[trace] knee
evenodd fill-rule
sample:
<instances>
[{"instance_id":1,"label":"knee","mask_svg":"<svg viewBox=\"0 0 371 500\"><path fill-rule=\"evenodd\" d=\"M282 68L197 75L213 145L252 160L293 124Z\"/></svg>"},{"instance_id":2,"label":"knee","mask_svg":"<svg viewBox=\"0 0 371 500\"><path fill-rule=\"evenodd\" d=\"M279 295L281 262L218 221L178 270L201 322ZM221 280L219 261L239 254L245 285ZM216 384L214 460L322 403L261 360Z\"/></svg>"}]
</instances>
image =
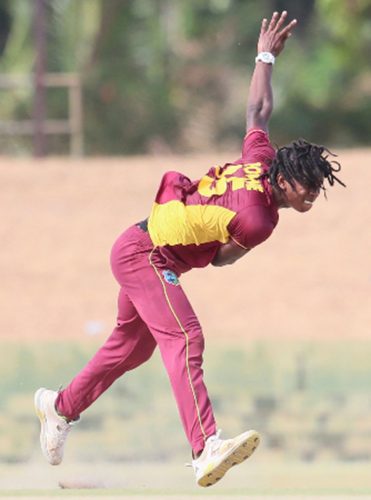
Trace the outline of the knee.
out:
<instances>
[{"instance_id":1,"label":"knee","mask_svg":"<svg viewBox=\"0 0 371 500\"><path fill-rule=\"evenodd\" d=\"M188 350L190 354L194 353L198 354L202 354L204 352L205 346L205 342L203 334L201 329L200 327L192 330L189 330L186 341L188 345Z\"/></svg>"},{"instance_id":2,"label":"knee","mask_svg":"<svg viewBox=\"0 0 371 500\"><path fill-rule=\"evenodd\" d=\"M156 345L155 341L151 342L152 341L148 341L144 344L138 345L132 354L132 363L130 369L131 370L139 366L144 363L150 359L155 349Z\"/></svg>"},{"instance_id":3,"label":"knee","mask_svg":"<svg viewBox=\"0 0 371 500\"><path fill-rule=\"evenodd\" d=\"M156 343L154 340L153 343L148 343L144 346L142 354L143 358L143 362L144 362L150 359L156 347Z\"/></svg>"},{"instance_id":4,"label":"knee","mask_svg":"<svg viewBox=\"0 0 371 500\"><path fill-rule=\"evenodd\" d=\"M203 337L197 336L192 336L181 339L181 342L178 338L176 341L174 339L166 344L161 346L161 353L168 372L171 376L181 376L189 369L197 369L201 368L203 361L204 340Z\"/></svg>"},{"instance_id":5,"label":"knee","mask_svg":"<svg viewBox=\"0 0 371 500\"><path fill-rule=\"evenodd\" d=\"M189 345L188 348L188 361L189 365L199 369L202 365L203 361L204 343L204 339L202 338L197 338L195 339L190 339Z\"/></svg>"}]
</instances>

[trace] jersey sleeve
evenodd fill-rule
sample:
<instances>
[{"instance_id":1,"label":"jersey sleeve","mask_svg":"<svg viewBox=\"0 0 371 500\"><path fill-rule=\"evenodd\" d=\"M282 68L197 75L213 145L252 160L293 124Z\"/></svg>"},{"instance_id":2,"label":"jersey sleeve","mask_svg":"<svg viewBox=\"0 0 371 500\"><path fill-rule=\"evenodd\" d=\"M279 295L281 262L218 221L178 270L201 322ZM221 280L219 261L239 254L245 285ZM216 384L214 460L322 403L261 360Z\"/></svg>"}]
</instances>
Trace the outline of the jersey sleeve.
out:
<instances>
[{"instance_id":1,"label":"jersey sleeve","mask_svg":"<svg viewBox=\"0 0 371 500\"><path fill-rule=\"evenodd\" d=\"M271 234L275 226L270 216L269 209L261 205L253 205L239 212L232 220L229 224L228 229L231 239L244 249L250 249L258 245L267 239Z\"/></svg>"},{"instance_id":2,"label":"jersey sleeve","mask_svg":"<svg viewBox=\"0 0 371 500\"><path fill-rule=\"evenodd\" d=\"M247 134L244 139L242 147L242 160L247 163L255 163L259 162L269 165L272 161L275 155L275 150L270 142L268 134L264 131L259 129L251 129Z\"/></svg>"}]
</instances>

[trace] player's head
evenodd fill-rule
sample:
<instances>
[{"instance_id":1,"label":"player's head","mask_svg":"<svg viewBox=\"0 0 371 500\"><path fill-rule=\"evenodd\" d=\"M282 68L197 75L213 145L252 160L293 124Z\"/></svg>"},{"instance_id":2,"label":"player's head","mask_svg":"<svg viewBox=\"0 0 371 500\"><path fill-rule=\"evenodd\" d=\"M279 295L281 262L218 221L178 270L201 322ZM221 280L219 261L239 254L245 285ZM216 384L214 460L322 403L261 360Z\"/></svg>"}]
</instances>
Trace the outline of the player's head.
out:
<instances>
[{"instance_id":1,"label":"player's head","mask_svg":"<svg viewBox=\"0 0 371 500\"><path fill-rule=\"evenodd\" d=\"M290 144L278 149L268 172L268 177L278 200L280 206L293 208L300 212L304 212L310 209L321 190L326 191L324 184L326 178L331 187L336 181L344 186L346 185L333 174L341 169L340 164L334 160L330 161L328 156L334 156L328 149L323 146L310 143L302 139L298 139Z\"/></svg>"}]
</instances>

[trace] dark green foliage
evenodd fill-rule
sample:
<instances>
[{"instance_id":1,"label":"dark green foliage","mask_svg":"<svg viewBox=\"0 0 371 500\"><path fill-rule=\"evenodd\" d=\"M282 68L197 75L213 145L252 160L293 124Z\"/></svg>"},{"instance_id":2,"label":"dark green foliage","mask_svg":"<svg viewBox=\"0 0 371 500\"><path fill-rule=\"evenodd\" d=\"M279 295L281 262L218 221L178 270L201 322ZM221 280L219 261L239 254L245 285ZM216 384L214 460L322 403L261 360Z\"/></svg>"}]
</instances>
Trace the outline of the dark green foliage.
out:
<instances>
[{"instance_id":1,"label":"dark green foliage","mask_svg":"<svg viewBox=\"0 0 371 500\"><path fill-rule=\"evenodd\" d=\"M4 50L7 43L11 28L12 24L12 20L9 8L9 1L3 0L0 4L0 57Z\"/></svg>"},{"instance_id":2,"label":"dark green foliage","mask_svg":"<svg viewBox=\"0 0 371 500\"><path fill-rule=\"evenodd\" d=\"M84 85L84 123L87 154L123 154L155 152L205 150L212 148L238 147L244 133L245 107L249 80L254 64L256 44L262 18L269 17L274 10L288 9L290 18L297 17L299 24L283 55L278 59L274 74L275 109L270 129L273 140L281 145L301 136L310 141L332 146L368 144L371 131L371 122L368 118L371 104L370 79L367 62L371 41L371 1L351 2L344 0L112 0L71 0L66 2L47 0L48 70L57 72L80 71ZM32 4L21 0L8 1L2 0L0 4L0 24L3 28L0 40L0 71L27 72L32 71ZM48 97L48 117L65 117L67 105L65 95ZM9 102L1 101L4 118L10 114L25 118L25 110L32 107L15 102L12 110ZM54 139L55 151L62 152L67 148L67 141Z\"/></svg>"}]
</instances>

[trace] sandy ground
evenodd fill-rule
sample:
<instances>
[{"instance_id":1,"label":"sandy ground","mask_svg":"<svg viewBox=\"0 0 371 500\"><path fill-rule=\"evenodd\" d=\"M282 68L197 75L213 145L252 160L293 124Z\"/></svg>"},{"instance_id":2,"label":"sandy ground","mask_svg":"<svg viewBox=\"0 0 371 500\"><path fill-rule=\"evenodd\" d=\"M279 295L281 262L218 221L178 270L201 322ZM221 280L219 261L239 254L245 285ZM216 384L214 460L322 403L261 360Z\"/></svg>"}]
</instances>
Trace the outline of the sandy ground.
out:
<instances>
[{"instance_id":1,"label":"sandy ground","mask_svg":"<svg viewBox=\"0 0 371 500\"><path fill-rule=\"evenodd\" d=\"M115 320L117 286L108 267L111 244L123 229L148 215L162 172L172 169L179 170L193 178L198 178L212 165L234 159L237 155L218 155L214 154L193 157L144 157L84 160L55 159L39 160L2 158L0 162L0 208L2 216L0 227L0 272L2 284L0 291L0 338L22 341L38 338L51 339L82 339L103 338L110 332ZM339 185L328 190L328 201L321 197L309 213L302 214L282 209L278 226L271 238L233 266L195 270L183 276L182 283L202 321L207 339L252 340L257 338L332 339L369 339L371 320L371 205L367 194L371 183L371 150L342 151L339 158L343 165L341 176L348 186L346 190Z\"/></svg>"},{"instance_id":2,"label":"sandy ground","mask_svg":"<svg viewBox=\"0 0 371 500\"><path fill-rule=\"evenodd\" d=\"M309 463L268 461L260 457L255 460L229 471L222 481L213 487L204 489L195 485L193 470L184 467L181 463L87 463L63 464L58 467L52 467L40 460L27 464L0 466L0 498L25 496L35 498L52 498L56 497L81 498L88 496L90 498L165 498L177 500L209 498L239 500L243 498L253 500L267 499L328 498L350 500L361 495L365 499L371 498L370 463L343 463L333 462ZM59 489L58 483L63 483L67 489Z\"/></svg>"},{"instance_id":3,"label":"sandy ground","mask_svg":"<svg viewBox=\"0 0 371 500\"><path fill-rule=\"evenodd\" d=\"M324 496L302 495L282 495L276 496L268 495L248 496L210 495L206 498L217 500L290 500L358 500L362 499L367 500L371 497L365 496L342 496L332 495ZM118 497L122 500L126 500L135 498L137 500L144 500L148 498L162 500L165 498L168 500L203 500L205 495L190 496L188 495L166 495L166 498L162 495L128 495L117 493L116 495L104 494L95 495L90 493L85 492L81 495L77 494L68 494L68 500L83 500L84 498L88 498L92 500L98 500L103 498L106 500L117 500ZM40 495L27 494L22 496L31 500L40 500ZM15 500L21 498L18 496L7 495L5 496L0 495L0 498L7 500ZM61 493L59 494L53 494L50 498L66 498L65 494Z\"/></svg>"},{"instance_id":4,"label":"sandy ground","mask_svg":"<svg viewBox=\"0 0 371 500\"><path fill-rule=\"evenodd\" d=\"M362 495L358 496L349 495L343 496L332 495L324 496L302 495L281 495L277 496L267 495L240 496L222 495L208 495L207 498L215 500L358 500L362 499L366 500L371 498L371 497ZM68 494L68 500L83 500L84 498L88 498L92 500L98 500L103 498L106 500L117 500L118 497L122 500L126 500L135 498L135 500L144 500L148 498L162 500L165 498L168 500L203 500L205 495L190 496L188 495L136 495L128 495L117 493L116 495L104 494L95 495L90 493L85 492L81 495L77 494ZM22 496L31 500L40 500L40 495L26 495ZM0 498L7 500L15 500L19 498L19 496L4 496L0 495ZM65 494L59 493L61 494L54 494L49 498L66 498Z\"/></svg>"}]
</instances>

